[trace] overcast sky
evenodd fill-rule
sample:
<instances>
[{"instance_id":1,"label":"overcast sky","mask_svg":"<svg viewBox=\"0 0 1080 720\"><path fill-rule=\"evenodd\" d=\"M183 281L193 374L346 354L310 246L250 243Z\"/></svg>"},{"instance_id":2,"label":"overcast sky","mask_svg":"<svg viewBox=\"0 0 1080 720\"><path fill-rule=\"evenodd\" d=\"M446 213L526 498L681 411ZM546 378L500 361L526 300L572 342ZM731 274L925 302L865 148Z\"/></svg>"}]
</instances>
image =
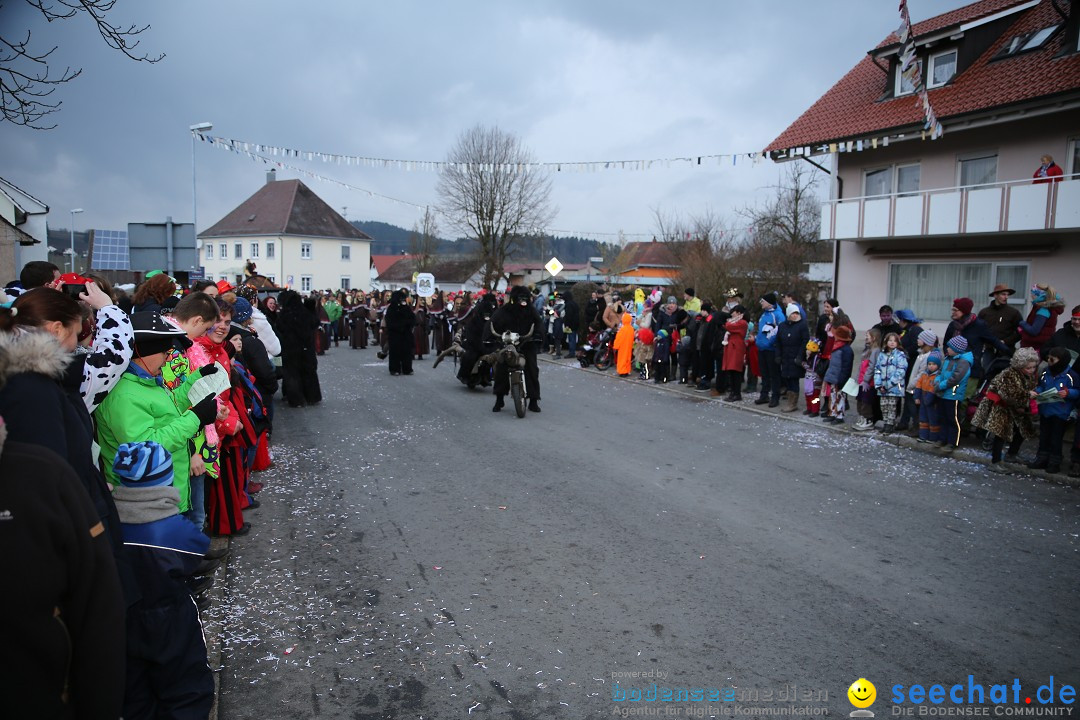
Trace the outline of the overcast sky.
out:
<instances>
[{"instance_id":1,"label":"overcast sky","mask_svg":"<svg viewBox=\"0 0 1080 720\"><path fill-rule=\"evenodd\" d=\"M36 131L0 122L1 175L51 206L50 227L68 227L71 208L85 208L75 227L123 229L128 222L192 219L192 150L188 126L209 120L213 135L297 149L408 160L443 160L461 132L480 122L517 135L540 162L652 159L752 151L765 147L899 23L895 0L773 0L766 2L699 0L663 3L622 0L396 2L244 0L153 3L118 0L112 17L121 23L150 23L141 47L167 56L160 64L135 63L106 47L85 17L43 26L19 0L6 0L0 14L3 32L29 26L34 44L58 46L53 63L83 67L82 77L56 91L63 104L54 131ZM657 167L648 171L561 172L554 176L553 199L558 211L550 229L558 234L626 233L632 241L655 232L654 209L688 216L710 210L737 225L737 208L760 201L779 174L772 162L740 161L736 164ZM260 187L267 167L201 142L196 147L199 231L207 228ZM435 204L436 173L287 161L312 172L418 205ZM418 209L279 169L279 178L299 177L348 219L379 220L410 228L420 217ZM958 0L909 0L913 23L966 4ZM441 235L456 235L443 224Z\"/></svg>"}]
</instances>

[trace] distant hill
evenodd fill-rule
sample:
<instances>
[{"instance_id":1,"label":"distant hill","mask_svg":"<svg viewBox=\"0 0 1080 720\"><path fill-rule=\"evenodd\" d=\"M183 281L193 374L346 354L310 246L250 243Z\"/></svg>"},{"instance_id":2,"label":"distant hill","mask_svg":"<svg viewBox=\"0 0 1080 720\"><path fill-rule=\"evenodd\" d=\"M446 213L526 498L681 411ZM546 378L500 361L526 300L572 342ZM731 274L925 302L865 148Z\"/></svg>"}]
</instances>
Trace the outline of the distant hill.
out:
<instances>
[{"instance_id":1,"label":"distant hill","mask_svg":"<svg viewBox=\"0 0 1080 720\"><path fill-rule=\"evenodd\" d=\"M545 262L552 257L557 257L562 263L586 263L589 257L601 256L608 260L614 259L621 248L616 243L607 243L575 237L546 237L527 240L513 259L517 262L540 260ZM379 255L395 255L410 251L411 230L378 221L354 221L350 223L373 238L371 253ZM438 255L465 255L475 252L475 242L463 238L456 240L442 239L438 249Z\"/></svg>"}]
</instances>

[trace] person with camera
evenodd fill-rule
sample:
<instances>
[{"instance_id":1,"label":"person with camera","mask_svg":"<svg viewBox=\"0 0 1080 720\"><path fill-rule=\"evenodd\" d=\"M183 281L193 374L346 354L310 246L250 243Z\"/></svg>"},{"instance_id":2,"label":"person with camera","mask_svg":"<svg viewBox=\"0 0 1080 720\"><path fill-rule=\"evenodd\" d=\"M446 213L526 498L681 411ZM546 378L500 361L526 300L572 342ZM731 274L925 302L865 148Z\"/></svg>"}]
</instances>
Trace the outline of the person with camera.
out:
<instances>
[{"instance_id":1,"label":"person with camera","mask_svg":"<svg viewBox=\"0 0 1080 720\"><path fill-rule=\"evenodd\" d=\"M538 402L540 398L539 371L537 357L537 333L543 322L538 312L530 305L528 289L522 286L515 286L510 292L508 302L494 313L489 324L486 339L489 348L496 349L504 332L517 332L523 340L518 348L525 360L525 379L526 393L529 399L528 409L532 412L541 412ZM496 399L492 412L499 412L504 406L504 399L510 388L509 369L501 363L495 366L493 389ZM524 339L531 333L529 340Z\"/></svg>"}]
</instances>

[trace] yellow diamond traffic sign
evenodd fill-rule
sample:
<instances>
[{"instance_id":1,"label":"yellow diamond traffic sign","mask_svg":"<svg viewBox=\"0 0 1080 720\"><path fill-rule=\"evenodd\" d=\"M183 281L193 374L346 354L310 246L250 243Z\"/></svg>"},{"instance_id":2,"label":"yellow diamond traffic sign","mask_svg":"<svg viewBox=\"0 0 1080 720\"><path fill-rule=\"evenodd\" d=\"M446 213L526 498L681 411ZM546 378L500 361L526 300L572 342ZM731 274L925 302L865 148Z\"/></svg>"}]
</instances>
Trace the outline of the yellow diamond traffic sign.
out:
<instances>
[{"instance_id":1,"label":"yellow diamond traffic sign","mask_svg":"<svg viewBox=\"0 0 1080 720\"><path fill-rule=\"evenodd\" d=\"M545 268L553 277L560 273L564 266L562 264L557 258L553 257L545 266Z\"/></svg>"}]
</instances>

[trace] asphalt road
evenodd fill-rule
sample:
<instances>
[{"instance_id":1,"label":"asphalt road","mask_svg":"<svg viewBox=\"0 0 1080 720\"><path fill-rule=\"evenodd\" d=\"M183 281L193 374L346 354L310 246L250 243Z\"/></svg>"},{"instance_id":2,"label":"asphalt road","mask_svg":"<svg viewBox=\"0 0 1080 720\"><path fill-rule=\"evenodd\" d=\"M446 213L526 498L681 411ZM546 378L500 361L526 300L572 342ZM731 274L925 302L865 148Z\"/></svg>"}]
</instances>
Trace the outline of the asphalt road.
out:
<instances>
[{"instance_id":1,"label":"asphalt road","mask_svg":"<svg viewBox=\"0 0 1080 720\"><path fill-rule=\"evenodd\" d=\"M1029 478L991 475L984 466L915 452L875 440L757 414L572 367L541 363L542 414L491 413L492 396L460 386L451 366L417 362L412 377L391 377L372 351L342 347L320 360L324 403L314 408L278 410L274 468L263 475L262 507L247 514L255 530L233 541L224 603L211 611L225 621L220 718L574 718L607 716L626 709L705 717L793 704L844 715L853 710L845 692L861 676L877 685L877 717L888 716L893 685L974 683L987 687L1018 678L1028 695L1053 675L1056 683L1080 683L1078 599L1080 516L1077 490ZM649 692L653 682L660 688L705 688L703 701L638 703L617 700L620 693ZM731 702L709 702L710 689Z\"/></svg>"}]
</instances>

